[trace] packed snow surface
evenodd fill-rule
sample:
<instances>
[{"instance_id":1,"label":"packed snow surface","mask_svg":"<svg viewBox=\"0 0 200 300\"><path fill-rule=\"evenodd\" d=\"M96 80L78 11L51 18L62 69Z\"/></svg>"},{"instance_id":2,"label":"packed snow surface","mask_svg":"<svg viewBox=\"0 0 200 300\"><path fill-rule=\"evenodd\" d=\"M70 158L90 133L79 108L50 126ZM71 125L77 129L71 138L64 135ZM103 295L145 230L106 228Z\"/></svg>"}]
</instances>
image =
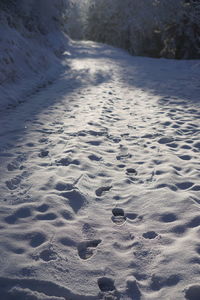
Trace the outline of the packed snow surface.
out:
<instances>
[{"instance_id":1,"label":"packed snow surface","mask_svg":"<svg viewBox=\"0 0 200 300\"><path fill-rule=\"evenodd\" d=\"M199 61L179 61L133 57L118 49L90 42L74 43L71 55L67 55L68 67L65 73L49 85L44 86L18 106L2 111L0 117L0 190L1 194L0 237L1 264L0 273L0 298L4 300L74 300L78 299L169 300L200 300L200 163L200 108Z\"/></svg>"}]
</instances>

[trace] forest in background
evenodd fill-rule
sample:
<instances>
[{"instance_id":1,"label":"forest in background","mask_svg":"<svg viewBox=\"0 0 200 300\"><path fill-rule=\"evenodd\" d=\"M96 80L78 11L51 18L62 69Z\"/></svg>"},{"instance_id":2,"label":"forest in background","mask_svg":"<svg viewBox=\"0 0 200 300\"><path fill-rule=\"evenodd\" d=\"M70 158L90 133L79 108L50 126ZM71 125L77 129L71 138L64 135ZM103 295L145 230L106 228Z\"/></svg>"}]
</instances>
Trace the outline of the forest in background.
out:
<instances>
[{"instance_id":1,"label":"forest in background","mask_svg":"<svg viewBox=\"0 0 200 300\"><path fill-rule=\"evenodd\" d=\"M87 39L110 44L127 50L134 55L138 55L156 57L162 57L179 59L200 58L200 0L151 0L122 0L90 0L85 34Z\"/></svg>"},{"instance_id":2,"label":"forest in background","mask_svg":"<svg viewBox=\"0 0 200 300\"><path fill-rule=\"evenodd\" d=\"M80 0L7 0L0 0L0 9L8 12L6 21L11 26L16 26L20 31L20 26L24 27L30 32L37 32L44 35L56 28L58 30L63 30L73 39L85 39L105 43L128 50L132 55L181 59L195 59L200 58L200 1L198 0L129 0Z\"/></svg>"}]
</instances>

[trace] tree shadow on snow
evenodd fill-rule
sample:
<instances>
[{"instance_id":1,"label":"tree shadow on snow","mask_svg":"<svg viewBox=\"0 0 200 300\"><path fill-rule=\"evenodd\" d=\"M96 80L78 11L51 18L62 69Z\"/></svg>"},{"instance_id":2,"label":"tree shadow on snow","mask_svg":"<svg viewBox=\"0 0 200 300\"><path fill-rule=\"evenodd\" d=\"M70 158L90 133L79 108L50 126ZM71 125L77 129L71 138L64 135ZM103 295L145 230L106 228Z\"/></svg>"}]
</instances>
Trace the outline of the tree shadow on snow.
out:
<instances>
[{"instance_id":1,"label":"tree shadow on snow","mask_svg":"<svg viewBox=\"0 0 200 300\"><path fill-rule=\"evenodd\" d=\"M102 44L96 44L92 42L83 42L82 46L79 44L75 44L74 51L74 56L84 59L89 58L98 59L102 60L102 63L106 63L106 59L113 60L118 72L119 79L127 86L135 87L151 94L159 97L161 106L169 100L171 105L180 105L183 107L188 108L188 106L200 104L199 93L200 95L200 85L199 81L200 77L200 60L187 60L161 59L133 56L129 55L126 51Z\"/></svg>"},{"instance_id":2,"label":"tree shadow on snow","mask_svg":"<svg viewBox=\"0 0 200 300\"><path fill-rule=\"evenodd\" d=\"M105 82L109 81L111 75L107 72L102 70L96 70L91 72L89 68L85 67L79 70L75 69L69 64L59 76L54 80L47 81L45 84L42 84L27 94L19 101L9 104L6 109L0 110L0 126L3 130L0 130L0 140L1 138L0 152L5 150L5 148L9 148L9 141L11 141L11 148L15 147L15 142L29 131L27 124L38 120L38 115L50 107L52 111L58 109L57 105L64 103L60 108L69 111L76 101L77 96L73 96L74 91L81 97L82 88L88 89L92 86L97 86Z\"/></svg>"}]
</instances>

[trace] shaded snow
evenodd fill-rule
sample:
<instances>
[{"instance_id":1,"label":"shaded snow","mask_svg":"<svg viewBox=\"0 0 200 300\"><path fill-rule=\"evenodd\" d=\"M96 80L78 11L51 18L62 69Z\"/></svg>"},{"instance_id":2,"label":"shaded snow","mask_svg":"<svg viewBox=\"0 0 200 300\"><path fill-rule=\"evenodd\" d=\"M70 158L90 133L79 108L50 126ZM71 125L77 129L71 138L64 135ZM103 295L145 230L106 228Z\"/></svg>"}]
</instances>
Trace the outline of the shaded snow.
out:
<instances>
[{"instance_id":1,"label":"shaded snow","mask_svg":"<svg viewBox=\"0 0 200 300\"><path fill-rule=\"evenodd\" d=\"M55 28L52 32L47 32L45 35L38 32L28 31L21 23L20 19L12 26L5 21L8 17L5 13L1 12L0 41L1 45L0 52L0 110L10 107L13 107L29 98L40 89L49 85L66 70L67 61L63 62L61 59L63 55L70 47L70 42L66 35Z\"/></svg>"}]
</instances>

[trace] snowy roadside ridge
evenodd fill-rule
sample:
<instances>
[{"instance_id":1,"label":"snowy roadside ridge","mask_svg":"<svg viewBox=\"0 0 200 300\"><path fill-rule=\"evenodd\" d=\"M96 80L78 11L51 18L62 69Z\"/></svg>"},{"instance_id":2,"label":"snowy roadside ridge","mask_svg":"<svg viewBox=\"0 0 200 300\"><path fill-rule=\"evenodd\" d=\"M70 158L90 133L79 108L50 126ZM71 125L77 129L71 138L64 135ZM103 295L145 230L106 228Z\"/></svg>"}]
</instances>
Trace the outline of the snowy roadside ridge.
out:
<instances>
[{"instance_id":1,"label":"snowy roadside ridge","mask_svg":"<svg viewBox=\"0 0 200 300\"><path fill-rule=\"evenodd\" d=\"M21 103L27 100L34 94L42 88L46 87L59 77L66 69L66 59L63 63L62 54L69 48L69 38L61 31L57 29L44 35L37 32L30 32L20 24L20 20L15 22L15 25L8 24L7 21L8 13L1 12L1 17L0 42L1 46L0 51L0 112L8 108L12 108Z\"/></svg>"}]
</instances>

